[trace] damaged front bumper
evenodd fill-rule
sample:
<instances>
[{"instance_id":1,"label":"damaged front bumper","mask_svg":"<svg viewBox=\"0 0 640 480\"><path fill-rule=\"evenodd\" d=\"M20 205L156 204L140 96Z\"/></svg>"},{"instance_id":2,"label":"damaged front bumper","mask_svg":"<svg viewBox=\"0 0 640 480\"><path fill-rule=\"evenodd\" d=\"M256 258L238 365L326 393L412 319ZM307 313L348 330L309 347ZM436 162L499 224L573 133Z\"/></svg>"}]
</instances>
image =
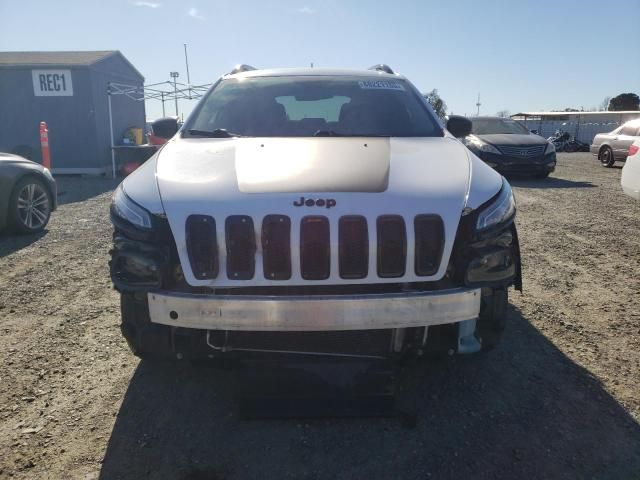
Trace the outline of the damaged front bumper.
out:
<instances>
[{"instance_id":1,"label":"damaged front bumper","mask_svg":"<svg viewBox=\"0 0 640 480\"><path fill-rule=\"evenodd\" d=\"M443 291L370 295L288 296L216 296L158 292L148 292L149 317L152 323L167 325L175 327L216 330L261 331L334 331L407 328L447 324L477 319L480 308L480 289L454 289Z\"/></svg>"}]
</instances>

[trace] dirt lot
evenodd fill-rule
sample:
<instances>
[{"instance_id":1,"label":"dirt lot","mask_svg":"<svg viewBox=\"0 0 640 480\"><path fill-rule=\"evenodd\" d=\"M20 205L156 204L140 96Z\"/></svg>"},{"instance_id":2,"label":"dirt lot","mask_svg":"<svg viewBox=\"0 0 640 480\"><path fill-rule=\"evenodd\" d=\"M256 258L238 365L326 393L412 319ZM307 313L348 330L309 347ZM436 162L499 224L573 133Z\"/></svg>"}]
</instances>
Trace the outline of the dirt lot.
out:
<instances>
[{"instance_id":1,"label":"dirt lot","mask_svg":"<svg viewBox=\"0 0 640 480\"><path fill-rule=\"evenodd\" d=\"M412 366L402 395L418 407L418 425L409 429L395 418L247 421L236 418L227 371L196 369L184 364L147 365L132 357L119 333L119 298L110 285L107 267L110 232L107 209L113 184L109 180L60 178L61 205L45 235L37 237L0 237L0 459L0 478L126 478L211 479L234 478L574 478L640 479L640 205L622 194L619 184L620 169L602 169L589 154L562 154L557 171L546 181L514 180L519 210L519 224L524 260L524 294L511 294L510 324L500 347L490 353Z\"/></svg>"}]
</instances>

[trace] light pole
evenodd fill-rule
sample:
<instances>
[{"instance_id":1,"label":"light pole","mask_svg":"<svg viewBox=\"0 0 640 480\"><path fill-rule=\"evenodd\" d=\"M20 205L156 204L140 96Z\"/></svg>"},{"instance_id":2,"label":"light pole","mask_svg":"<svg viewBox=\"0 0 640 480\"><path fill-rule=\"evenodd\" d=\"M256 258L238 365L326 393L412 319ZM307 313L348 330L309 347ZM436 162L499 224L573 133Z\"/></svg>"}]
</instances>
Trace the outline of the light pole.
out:
<instances>
[{"instance_id":1,"label":"light pole","mask_svg":"<svg viewBox=\"0 0 640 480\"><path fill-rule=\"evenodd\" d=\"M170 76L173 80L174 86L174 90L175 110L175 114L177 118L178 116L178 108L177 87L177 78L179 77L179 73L177 72L170 72Z\"/></svg>"}]
</instances>

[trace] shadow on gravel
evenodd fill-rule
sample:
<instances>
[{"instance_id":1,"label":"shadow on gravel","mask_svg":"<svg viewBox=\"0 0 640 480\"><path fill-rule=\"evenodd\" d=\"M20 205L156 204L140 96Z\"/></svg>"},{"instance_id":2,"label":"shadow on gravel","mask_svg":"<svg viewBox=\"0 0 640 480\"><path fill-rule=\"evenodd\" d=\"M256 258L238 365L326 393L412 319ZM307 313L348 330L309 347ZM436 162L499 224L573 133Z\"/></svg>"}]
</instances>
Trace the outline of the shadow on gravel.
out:
<instances>
[{"instance_id":1,"label":"shadow on gravel","mask_svg":"<svg viewBox=\"0 0 640 480\"><path fill-rule=\"evenodd\" d=\"M114 189L123 180L103 177L91 176L69 175L55 177L58 191L58 204L62 205L84 201Z\"/></svg>"},{"instance_id":2,"label":"shadow on gravel","mask_svg":"<svg viewBox=\"0 0 640 480\"><path fill-rule=\"evenodd\" d=\"M590 182L575 181L551 177L544 179L536 179L520 177L514 177L508 176L509 183L513 186L519 187L547 189L552 188L592 188L597 186Z\"/></svg>"},{"instance_id":3,"label":"shadow on gravel","mask_svg":"<svg viewBox=\"0 0 640 480\"><path fill-rule=\"evenodd\" d=\"M234 478L280 479L285 478L475 478L594 478L603 479L640 478L640 427L590 373L571 361L523 318L517 310L512 310L510 324L502 344L489 354L450 358L445 361L415 364L408 368L402 386L402 402L415 405L418 415L417 427L409 429L395 418L244 421L235 416L230 372L213 369L194 369L184 364L139 365L127 390L104 457L100 479L153 478L191 480Z\"/></svg>"},{"instance_id":4,"label":"shadow on gravel","mask_svg":"<svg viewBox=\"0 0 640 480\"><path fill-rule=\"evenodd\" d=\"M0 258L4 257L24 248L34 243L47 234L48 230L46 229L43 231L38 233L25 235L18 235L14 234L0 233Z\"/></svg>"}]
</instances>

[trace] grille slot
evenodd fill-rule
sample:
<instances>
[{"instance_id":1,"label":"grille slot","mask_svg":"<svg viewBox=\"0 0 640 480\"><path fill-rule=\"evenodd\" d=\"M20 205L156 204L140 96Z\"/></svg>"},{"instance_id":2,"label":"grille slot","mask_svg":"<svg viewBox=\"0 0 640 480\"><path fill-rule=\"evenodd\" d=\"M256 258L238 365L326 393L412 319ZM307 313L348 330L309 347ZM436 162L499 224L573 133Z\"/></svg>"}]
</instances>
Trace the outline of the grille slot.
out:
<instances>
[{"instance_id":1,"label":"grille slot","mask_svg":"<svg viewBox=\"0 0 640 480\"><path fill-rule=\"evenodd\" d=\"M516 157L520 157L525 158L541 156L544 152L546 145L520 146L516 146L498 145L497 148L505 155Z\"/></svg>"},{"instance_id":2,"label":"grille slot","mask_svg":"<svg viewBox=\"0 0 640 480\"><path fill-rule=\"evenodd\" d=\"M192 271L195 277L199 279L204 279L215 278L218 274L219 263L218 260L218 249L216 233L216 223L214 218L204 215L192 215L187 218L186 225L186 242L188 255Z\"/></svg>"},{"instance_id":3,"label":"grille slot","mask_svg":"<svg viewBox=\"0 0 640 480\"><path fill-rule=\"evenodd\" d=\"M415 242L415 274L421 276L429 276L436 273L440 265L444 244L444 226L441 218L436 215L417 215L414 220Z\"/></svg>"},{"instance_id":4,"label":"grille slot","mask_svg":"<svg viewBox=\"0 0 640 480\"><path fill-rule=\"evenodd\" d=\"M377 264L378 276L385 278L401 277L405 274L407 245L406 238L406 232L404 220L401 216L395 215L386 215L377 218L377 243L378 249Z\"/></svg>"},{"instance_id":5,"label":"grille slot","mask_svg":"<svg viewBox=\"0 0 640 480\"><path fill-rule=\"evenodd\" d=\"M262 230L263 270L265 278L275 280L286 280L291 278L291 254L290 241L291 223L288 217L281 215L268 215L263 219Z\"/></svg>"},{"instance_id":6,"label":"grille slot","mask_svg":"<svg viewBox=\"0 0 640 480\"><path fill-rule=\"evenodd\" d=\"M341 278L350 279L358 279L365 278L368 273L369 251L367 222L365 217L361 216L346 216L339 219L339 270Z\"/></svg>"},{"instance_id":7,"label":"grille slot","mask_svg":"<svg viewBox=\"0 0 640 480\"><path fill-rule=\"evenodd\" d=\"M317 216L307 216L302 219L300 230L300 244L301 274L303 279L308 280L323 280L329 277L330 271L330 240L329 223L327 217Z\"/></svg>"},{"instance_id":8,"label":"grille slot","mask_svg":"<svg viewBox=\"0 0 640 480\"><path fill-rule=\"evenodd\" d=\"M255 252L256 248L254 228L252 219L248 216L238 215L227 217L225 224L227 257L226 262L227 278L237 280L245 280L253 278L255 271Z\"/></svg>"}]
</instances>

